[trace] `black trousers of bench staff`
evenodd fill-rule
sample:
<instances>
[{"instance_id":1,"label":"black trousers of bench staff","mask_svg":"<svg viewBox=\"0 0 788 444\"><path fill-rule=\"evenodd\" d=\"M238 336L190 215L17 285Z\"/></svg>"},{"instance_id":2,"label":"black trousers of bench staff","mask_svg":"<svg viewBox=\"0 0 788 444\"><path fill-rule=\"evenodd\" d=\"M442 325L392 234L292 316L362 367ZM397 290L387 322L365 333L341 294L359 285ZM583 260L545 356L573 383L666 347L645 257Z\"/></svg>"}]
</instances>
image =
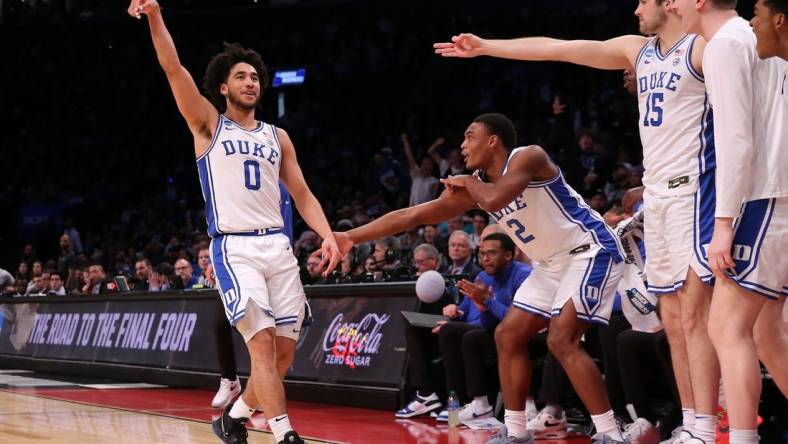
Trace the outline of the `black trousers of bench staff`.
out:
<instances>
[{"instance_id":1,"label":"black trousers of bench staff","mask_svg":"<svg viewBox=\"0 0 788 444\"><path fill-rule=\"evenodd\" d=\"M233 381L237 375L237 371L233 345L232 332L233 327L230 324L225 314L224 305L218 297L216 299L216 309L213 327L214 337L217 353L217 358L220 369L221 377Z\"/></svg>"},{"instance_id":2,"label":"black trousers of bench staff","mask_svg":"<svg viewBox=\"0 0 788 444\"><path fill-rule=\"evenodd\" d=\"M467 393L467 399L463 399L464 403L475 397L487 395L490 389L488 382L496 376L494 372L489 372L488 358L496 356L496 349L493 333L487 331L480 327L462 322L449 322L441 327L439 334L439 343L446 376L447 387L449 391L455 390L462 400Z\"/></svg>"}]
</instances>

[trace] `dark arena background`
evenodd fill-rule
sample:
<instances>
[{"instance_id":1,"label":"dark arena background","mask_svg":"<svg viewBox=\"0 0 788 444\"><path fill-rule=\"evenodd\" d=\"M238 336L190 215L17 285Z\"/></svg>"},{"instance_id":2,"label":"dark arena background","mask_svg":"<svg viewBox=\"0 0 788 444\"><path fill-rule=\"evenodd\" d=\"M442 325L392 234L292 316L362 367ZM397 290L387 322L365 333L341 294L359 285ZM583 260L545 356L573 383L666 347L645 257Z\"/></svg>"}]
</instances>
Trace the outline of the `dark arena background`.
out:
<instances>
[{"instance_id":1,"label":"dark arena background","mask_svg":"<svg viewBox=\"0 0 788 444\"><path fill-rule=\"evenodd\" d=\"M0 0L0 151L0 441L6 443L214 443L210 423L223 413L211 403L221 379L237 374L245 386L251 363L241 335L229 328L209 272L210 258L200 258L210 241L192 139L156 58L147 24L126 14L127 2L78 0ZM621 215L627 190L643 185L637 99L624 86L624 73L549 62L522 62L490 58L456 59L438 57L431 46L461 32L502 39L526 36L600 40L638 32L635 0L457 1L161 0L162 12L182 62L200 88L208 61L230 41L260 52L270 77L256 117L289 132L305 177L335 231L346 231L413 203L412 183L431 178L430 199L442 191L436 180L461 169L460 147L467 124L481 113L503 113L515 123L519 145L539 144L562 169L566 181L600 214ZM285 383L291 423L309 443L487 443L504 415L494 353L479 358L494 420L471 427L449 425L428 414L400 419L394 414L416 396L412 360L420 358L444 408L451 391L445 369L451 364L428 329L419 329L419 356L412 355L412 326L401 312L441 313L442 302L462 299L457 283L480 272L480 232L491 221L481 210L356 247L327 278L309 257L322 243L292 206L292 244L314 321L302 329ZM659 434L645 444L668 439L683 417L669 368L661 371L668 352L665 338L652 354L640 350L632 366L617 365L628 326L621 314L608 326L591 328L582 344L605 375L606 389L616 415L625 429L631 421L629 381L637 381ZM534 367L531 391L537 411L546 404L557 405L567 422L561 429L537 432L537 443L587 443L593 433L591 418L540 334L529 346ZM762 443L788 443L788 408L764 368L760 434ZM445 276L446 291L438 302L424 303L416 295L416 281L427 259ZM250 443L275 442L262 411L247 423ZM718 443L727 443L726 412L720 406ZM749 21L754 2L741 0L736 10ZM457 230L466 231L464 250L448 238ZM437 254L421 259L422 243ZM471 402L462 388L460 403Z\"/></svg>"}]
</instances>

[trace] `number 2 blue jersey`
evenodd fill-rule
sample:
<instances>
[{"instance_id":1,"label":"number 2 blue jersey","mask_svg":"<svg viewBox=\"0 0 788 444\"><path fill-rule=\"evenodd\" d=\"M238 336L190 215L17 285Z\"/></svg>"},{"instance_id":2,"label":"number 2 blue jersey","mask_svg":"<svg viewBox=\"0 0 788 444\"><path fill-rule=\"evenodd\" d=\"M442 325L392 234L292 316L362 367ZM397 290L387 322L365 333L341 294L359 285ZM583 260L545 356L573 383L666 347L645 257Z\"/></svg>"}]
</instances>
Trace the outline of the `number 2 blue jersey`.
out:
<instances>
[{"instance_id":1,"label":"number 2 blue jersey","mask_svg":"<svg viewBox=\"0 0 788 444\"><path fill-rule=\"evenodd\" d=\"M543 261L557 255L572 252L580 253L586 251L602 249L610 253L616 263L620 262L624 257L621 241L605 223L599 213L589 207L580 195L568 185L559 170L558 176L546 181L532 181L525 190L510 203L498 211L488 212L491 216L529 257L538 261ZM505 176L511 159L526 147L519 147L511 152L503 173Z\"/></svg>"},{"instance_id":2,"label":"number 2 blue jersey","mask_svg":"<svg viewBox=\"0 0 788 444\"><path fill-rule=\"evenodd\" d=\"M209 236L214 237L221 234L245 232L261 229L283 227L283 222L280 207L279 175L281 160L281 150L276 127L258 120L256 129L247 130L223 115L220 115L213 139L207 151L197 159L198 172L205 201Z\"/></svg>"},{"instance_id":3,"label":"number 2 blue jersey","mask_svg":"<svg viewBox=\"0 0 788 444\"><path fill-rule=\"evenodd\" d=\"M711 105L707 100L704 79L694 68L691 61L692 48L698 36L686 35L668 50L660 48L660 40L656 37L650 38L638 54L636 69L640 120L639 127L644 159L643 183L649 191L659 196L670 196L691 194L698 190L698 176L713 169L715 164Z\"/></svg>"}]
</instances>

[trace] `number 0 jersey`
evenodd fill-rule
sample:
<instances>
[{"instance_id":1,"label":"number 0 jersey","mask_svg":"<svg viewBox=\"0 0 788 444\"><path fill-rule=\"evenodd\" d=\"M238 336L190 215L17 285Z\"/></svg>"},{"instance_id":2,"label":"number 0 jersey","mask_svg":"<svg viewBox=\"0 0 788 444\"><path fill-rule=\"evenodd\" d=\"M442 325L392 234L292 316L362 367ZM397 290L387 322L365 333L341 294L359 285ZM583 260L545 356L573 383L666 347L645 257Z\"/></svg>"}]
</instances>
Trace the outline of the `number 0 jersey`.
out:
<instances>
[{"instance_id":1,"label":"number 0 jersey","mask_svg":"<svg viewBox=\"0 0 788 444\"><path fill-rule=\"evenodd\" d=\"M276 127L258 120L256 129L247 130L225 116L220 115L213 139L207 151L197 159L197 163L202 190L206 205L206 215L208 223L208 235L212 237L223 234L247 232L261 229L283 227L283 222L280 209L279 175L281 160L281 150Z\"/></svg>"},{"instance_id":2,"label":"number 0 jersey","mask_svg":"<svg viewBox=\"0 0 788 444\"><path fill-rule=\"evenodd\" d=\"M639 110L639 129L643 151L644 176L643 184L654 194L662 197L692 194L698 189L698 176L715 167L712 115L711 108L706 96L706 91L703 77L694 68L691 60L692 48L698 36L686 35L669 50L661 48L658 37L650 37L637 56L636 69Z\"/></svg>"},{"instance_id":3,"label":"number 0 jersey","mask_svg":"<svg viewBox=\"0 0 788 444\"><path fill-rule=\"evenodd\" d=\"M497 211L488 213L529 257L538 261L543 261L562 253L582 253L597 246L611 254L616 264L624 258L620 240L604 222L601 216L584 202L583 198L568 185L559 170L558 175L550 180L538 182L533 180L524 191L509 204ZM512 158L525 147L513 149L502 172L505 176ZM482 174L478 171L474 174L478 177Z\"/></svg>"}]
</instances>

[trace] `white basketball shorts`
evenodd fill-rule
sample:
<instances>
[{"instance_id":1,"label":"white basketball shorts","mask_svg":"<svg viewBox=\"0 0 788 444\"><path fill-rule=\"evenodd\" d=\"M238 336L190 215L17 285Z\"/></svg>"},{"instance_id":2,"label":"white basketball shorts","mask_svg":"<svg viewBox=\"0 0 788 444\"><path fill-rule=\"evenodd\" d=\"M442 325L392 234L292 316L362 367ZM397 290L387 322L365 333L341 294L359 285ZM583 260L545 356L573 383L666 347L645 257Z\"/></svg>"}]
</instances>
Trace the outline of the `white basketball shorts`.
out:
<instances>
[{"instance_id":1,"label":"white basketball shorts","mask_svg":"<svg viewBox=\"0 0 788 444\"><path fill-rule=\"evenodd\" d=\"M788 296L788 197L750 201L745 204L741 215L736 222L732 256L735 263L735 273L733 277L742 287L771 299L775 299Z\"/></svg>"},{"instance_id":2,"label":"white basketball shorts","mask_svg":"<svg viewBox=\"0 0 788 444\"><path fill-rule=\"evenodd\" d=\"M294 256L287 236L279 233L266 235L222 235L211 239L210 250L218 286L228 319L241 333L247 342L258 332L267 328L276 327L276 335L297 339L304 316L306 300L304 291L300 281L297 260Z\"/></svg>"},{"instance_id":3,"label":"white basketball shorts","mask_svg":"<svg viewBox=\"0 0 788 444\"><path fill-rule=\"evenodd\" d=\"M615 298L616 288L621 275L620 271L622 263L615 263L612 255L594 246L590 251L574 255L564 254L541 262L516 291L512 306L536 315L549 319L558 315L568 300L572 299L578 319L608 325Z\"/></svg>"}]
</instances>

